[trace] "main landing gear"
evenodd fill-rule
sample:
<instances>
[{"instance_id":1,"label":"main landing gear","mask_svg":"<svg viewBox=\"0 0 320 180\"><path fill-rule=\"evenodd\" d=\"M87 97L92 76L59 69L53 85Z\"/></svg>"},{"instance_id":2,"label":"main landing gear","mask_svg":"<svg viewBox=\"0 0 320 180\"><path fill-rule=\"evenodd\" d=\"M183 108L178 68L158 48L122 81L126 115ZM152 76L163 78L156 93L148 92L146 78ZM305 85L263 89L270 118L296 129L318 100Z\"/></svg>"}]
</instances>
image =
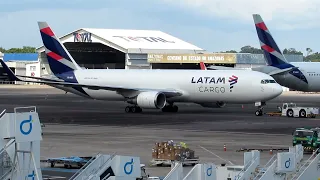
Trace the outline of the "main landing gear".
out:
<instances>
[{"instance_id":1,"label":"main landing gear","mask_svg":"<svg viewBox=\"0 0 320 180\"><path fill-rule=\"evenodd\" d=\"M140 106L134 105L136 106L128 106L125 108L125 112L128 113L138 113L142 112L142 108L138 107ZM162 112L178 112L178 106L171 104L164 106L164 108L162 108Z\"/></svg>"},{"instance_id":2,"label":"main landing gear","mask_svg":"<svg viewBox=\"0 0 320 180\"><path fill-rule=\"evenodd\" d=\"M178 106L171 104L164 106L164 108L162 108L162 112L178 112Z\"/></svg>"},{"instance_id":3,"label":"main landing gear","mask_svg":"<svg viewBox=\"0 0 320 180\"><path fill-rule=\"evenodd\" d=\"M128 106L125 108L125 112L128 113L138 113L142 112L142 109L138 106Z\"/></svg>"},{"instance_id":4,"label":"main landing gear","mask_svg":"<svg viewBox=\"0 0 320 180\"><path fill-rule=\"evenodd\" d=\"M267 104L264 102L261 103L259 102L254 105L258 106L258 109L255 113L256 116L262 116L263 114L263 106L264 106Z\"/></svg>"}]
</instances>

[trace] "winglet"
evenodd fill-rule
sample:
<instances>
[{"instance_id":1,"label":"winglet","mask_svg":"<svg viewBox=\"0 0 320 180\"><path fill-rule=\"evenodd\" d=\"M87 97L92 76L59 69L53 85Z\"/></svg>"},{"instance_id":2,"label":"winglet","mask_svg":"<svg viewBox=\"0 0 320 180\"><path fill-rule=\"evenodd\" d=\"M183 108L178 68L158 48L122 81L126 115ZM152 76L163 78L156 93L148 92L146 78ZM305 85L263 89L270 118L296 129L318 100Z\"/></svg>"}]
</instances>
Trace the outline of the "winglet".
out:
<instances>
[{"instance_id":1,"label":"winglet","mask_svg":"<svg viewBox=\"0 0 320 180\"><path fill-rule=\"evenodd\" d=\"M0 62L3 68L7 74L8 78L9 76L10 81L21 81L12 71L1 58L0 61Z\"/></svg>"},{"instance_id":2,"label":"winglet","mask_svg":"<svg viewBox=\"0 0 320 180\"><path fill-rule=\"evenodd\" d=\"M201 70L207 70L207 69L204 63L203 63L201 60L200 65Z\"/></svg>"}]
</instances>

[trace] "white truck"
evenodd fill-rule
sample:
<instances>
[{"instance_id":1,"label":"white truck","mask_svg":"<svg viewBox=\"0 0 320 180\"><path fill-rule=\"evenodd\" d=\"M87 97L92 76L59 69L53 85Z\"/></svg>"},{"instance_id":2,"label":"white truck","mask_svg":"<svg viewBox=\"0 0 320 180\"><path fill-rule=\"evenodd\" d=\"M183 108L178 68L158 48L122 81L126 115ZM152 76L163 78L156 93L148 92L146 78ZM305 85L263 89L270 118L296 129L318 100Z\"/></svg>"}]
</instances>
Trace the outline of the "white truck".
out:
<instances>
[{"instance_id":1,"label":"white truck","mask_svg":"<svg viewBox=\"0 0 320 180\"><path fill-rule=\"evenodd\" d=\"M313 117L313 118L317 116L319 113L319 108L313 107L297 107L296 103L283 103L281 110L281 112L265 113L272 116L275 115L277 115L289 117L301 117L299 118Z\"/></svg>"}]
</instances>

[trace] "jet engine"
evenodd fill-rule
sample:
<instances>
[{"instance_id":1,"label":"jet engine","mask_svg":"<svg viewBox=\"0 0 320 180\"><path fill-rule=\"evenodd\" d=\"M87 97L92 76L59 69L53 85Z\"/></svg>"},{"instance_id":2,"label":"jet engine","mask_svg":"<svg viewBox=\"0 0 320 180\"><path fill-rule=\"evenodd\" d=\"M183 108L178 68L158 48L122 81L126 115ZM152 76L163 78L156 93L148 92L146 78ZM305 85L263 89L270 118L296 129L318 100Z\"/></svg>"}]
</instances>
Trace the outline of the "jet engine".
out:
<instances>
[{"instance_id":1,"label":"jet engine","mask_svg":"<svg viewBox=\"0 0 320 180\"><path fill-rule=\"evenodd\" d=\"M221 101L217 101L216 103L203 103L199 104L203 107L214 108L221 108L225 106L227 104Z\"/></svg>"},{"instance_id":2,"label":"jet engine","mask_svg":"<svg viewBox=\"0 0 320 180\"><path fill-rule=\"evenodd\" d=\"M136 104L140 107L143 108L150 108L162 109L166 104L166 98L165 94L164 94L160 92L141 92L137 97L127 102L131 103Z\"/></svg>"}]
</instances>

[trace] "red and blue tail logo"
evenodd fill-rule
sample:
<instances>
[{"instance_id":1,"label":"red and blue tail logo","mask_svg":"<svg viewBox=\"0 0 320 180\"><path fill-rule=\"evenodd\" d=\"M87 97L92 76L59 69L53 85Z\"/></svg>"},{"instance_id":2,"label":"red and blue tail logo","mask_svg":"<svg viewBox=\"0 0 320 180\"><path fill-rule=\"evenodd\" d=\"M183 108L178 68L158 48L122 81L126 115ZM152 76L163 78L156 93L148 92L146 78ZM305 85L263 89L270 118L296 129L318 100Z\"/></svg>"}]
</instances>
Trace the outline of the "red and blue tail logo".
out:
<instances>
[{"instance_id":1,"label":"red and blue tail logo","mask_svg":"<svg viewBox=\"0 0 320 180\"><path fill-rule=\"evenodd\" d=\"M260 43L261 48L263 51L268 65L273 66L278 66L282 64L287 64L287 62L281 51L274 40L270 32L259 14L254 14L253 16L256 29Z\"/></svg>"},{"instance_id":2,"label":"red and blue tail logo","mask_svg":"<svg viewBox=\"0 0 320 180\"><path fill-rule=\"evenodd\" d=\"M230 89L230 91L231 93L234 86L238 81L238 77L234 75L230 76L232 77L229 77Z\"/></svg>"},{"instance_id":3,"label":"red and blue tail logo","mask_svg":"<svg viewBox=\"0 0 320 180\"><path fill-rule=\"evenodd\" d=\"M53 32L46 22L38 22L40 32L45 49L45 51L50 68L52 72L56 75L68 73L72 72L73 70L80 69L77 67L79 67L75 62L69 53Z\"/></svg>"},{"instance_id":4,"label":"red and blue tail logo","mask_svg":"<svg viewBox=\"0 0 320 180\"><path fill-rule=\"evenodd\" d=\"M253 17L256 29L262 50L266 59L267 65L282 69L290 68L295 67L287 61L284 56L280 50L278 46L264 22L261 16L257 14L254 14ZM297 71L293 71L289 72L290 74L307 83L309 83L308 82L305 76L300 70L295 70Z\"/></svg>"}]
</instances>

